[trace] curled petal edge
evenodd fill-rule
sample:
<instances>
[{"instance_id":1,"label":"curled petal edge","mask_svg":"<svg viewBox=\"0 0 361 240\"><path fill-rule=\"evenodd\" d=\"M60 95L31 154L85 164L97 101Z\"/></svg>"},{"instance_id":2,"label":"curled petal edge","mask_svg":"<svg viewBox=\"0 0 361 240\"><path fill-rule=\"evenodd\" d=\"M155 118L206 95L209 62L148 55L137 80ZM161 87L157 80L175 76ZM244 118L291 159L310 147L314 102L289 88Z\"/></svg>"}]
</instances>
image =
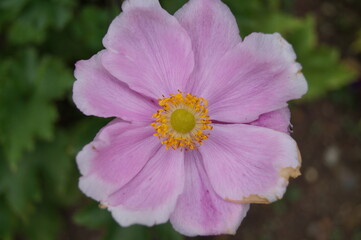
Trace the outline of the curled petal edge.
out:
<instances>
[{"instance_id":1,"label":"curled petal edge","mask_svg":"<svg viewBox=\"0 0 361 240\"><path fill-rule=\"evenodd\" d=\"M297 146L298 154L298 160L299 164L296 168L288 167L280 169L279 174L285 181L284 185L287 185L290 177L292 178L296 178L301 175L301 170L300 172L301 164L302 160L300 152L298 147ZM273 202L263 196L255 194L250 194L249 196L245 197L241 200L235 200L227 198L223 200L235 203L239 203L246 204L244 203L264 204L269 204ZM275 196L277 200L280 200L282 197Z\"/></svg>"}]
</instances>

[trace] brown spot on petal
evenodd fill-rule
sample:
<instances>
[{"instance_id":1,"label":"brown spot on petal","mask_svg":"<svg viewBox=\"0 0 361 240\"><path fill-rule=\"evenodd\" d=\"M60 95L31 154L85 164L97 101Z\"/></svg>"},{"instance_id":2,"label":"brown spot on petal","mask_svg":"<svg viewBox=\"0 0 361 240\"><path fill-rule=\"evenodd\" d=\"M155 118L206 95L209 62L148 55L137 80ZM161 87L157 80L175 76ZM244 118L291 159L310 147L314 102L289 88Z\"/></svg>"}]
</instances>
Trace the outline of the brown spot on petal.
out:
<instances>
[{"instance_id":1,"label":"brown spot on petal","mask_svg":"<svg viewBox=\"0 0 361 240\"><path fill-rule=\"evenodd\" d=\"M288 181L289 177L295 178L301 175L300 169L302 160L300 152L298 146L297 148L298 154L298 158L299 166L295 168L290 167L282 168L279 173L280 176L284 178ZM252 203L263 204L267 204L271 203L268 199L262 196L260 196L256 194L250 194L249 196L245 197L241 200L234 200L227 198L223 199L230 202L239 203ZM281 199L280 197L276 196L277 200Z\"/></svg>"},{"instance_id":2,"label":"brown spot on petal","mask_svg":"<svg viewBox=\"0 0 361 240\"><path fill-rule=\"evenodd\" d=\"M299 166L295 168L291 167L282 168L280 172L279 171L279 175L288 181L288 180L290 177L295 178L301 175L301 171L300 171L302 160L300 150L297 146L298 157L298 161L300 165Z\"/></svg>"},{"instance_id":3,"label":"brown spot on petal","mask_svg":"<svg viewBox=\"0 0 361 240\"><path fill-rule=\"evenodd\" d=\"M297 148L298 154L298 158L299 166L295 168L290 167L282 168L279 173L279 175L288 181L289 177L296 178L301 175L300 169L302 160L300 152L298 146Z\"/></svg>"},{"instance_id":4,"label":"brown spot on petal","mask_svg":"<svg viewBox=\"0 0 361 240\"><path fill-rule=\"evenodd\" d=\"M100 209L106 209L108 207L105 205L100 203L99 206Z\"/></svg>"},{"instance_id":5,"label":"brown spot on petal","mask_svg":"<svg viewBox=\"0 0 361 240\"><path fill-rule=\"evenodd\" d=\"M252 194L248 196L243 198L242 200L234 200L226 198L224 199L227 201L233 202L236 203L252 203L265 204L269 204L270 202L267 198L254 194Z\"/></svg>"},{"instance_id":6,"label":"brown spot on petal","mask_svg":"<svg viewBox=\"0 0 361 240\"><path fill-rule=\"evenodd\" d=\"M289 179L289 177L295 178L301 175L301 173L299 169L299 167L295 168L289 167L285 168L283 168L279 173L279 175L287 180Z\"/></svg>"},{"instance_id":7,"label":"brown spot on petal","mask_svg":"<svg viewBox=\"0 0 361 240\"><path fill-rule=\"evenodd\" d=\"M92 149L95 150L96 150L96 148L93 144L92 146Z\"/></svg>"}]
</instances>

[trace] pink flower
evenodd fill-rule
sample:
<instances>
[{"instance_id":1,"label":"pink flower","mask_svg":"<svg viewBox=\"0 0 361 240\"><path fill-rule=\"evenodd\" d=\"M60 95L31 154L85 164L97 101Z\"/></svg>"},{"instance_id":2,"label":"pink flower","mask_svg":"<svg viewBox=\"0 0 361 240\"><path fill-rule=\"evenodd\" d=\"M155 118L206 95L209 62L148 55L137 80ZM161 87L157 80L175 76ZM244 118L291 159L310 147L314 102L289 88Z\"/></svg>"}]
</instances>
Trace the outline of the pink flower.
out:
<instances>
[{"instance_id":1,"label":"pink flower","mask_svg":"<svg viewBox=\"0 0 361 240\"><path fill-rule=\"evenodd\" d=\"M296 143L289 135L290 113L287 106L287 101L301 97L308 89L292 47L278 34L254 33L241 40L235 19L227 6L218 0L191 0L173 16L162 9L157 0L128 0L122 5L123 11L112 23L103 41L105 49L88 60L79 61L76 65L73 98L78 108L86 115L116 118L99 132L93 141L84 147L77 157L77 163L81 172L80 189L88 196L106 206L120 225L142 224L150 226L170 221L175 229L185 235L235 234L251 203L268 203L282 198L290 177L299 176L300 158Z\"/></svg>"}]
</instances>

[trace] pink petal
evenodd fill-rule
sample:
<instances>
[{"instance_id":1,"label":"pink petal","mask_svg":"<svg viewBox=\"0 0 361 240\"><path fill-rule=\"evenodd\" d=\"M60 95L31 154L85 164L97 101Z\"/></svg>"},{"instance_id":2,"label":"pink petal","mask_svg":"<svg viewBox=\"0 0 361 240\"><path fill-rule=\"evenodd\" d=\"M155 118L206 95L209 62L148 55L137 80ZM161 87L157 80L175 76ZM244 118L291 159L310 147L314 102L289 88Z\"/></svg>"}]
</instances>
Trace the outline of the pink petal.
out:
<instances>
[{"instance_id":1,"label":"pink petal","mask_svg":"<svg viewBox=\"0 0 361 240\"><path fill-rule=\"evenodd\" d=\"M289 109L290 108L286 107L271 112L260 115L258 119L257 120L250 123L251 125L269 128L274 130L283 132L289 134L290 132L289 127L291 126L290 119L291 114Z\"/></svg>"},{"instance_id":2,"label":"pink petal","mask_svg":"<svg viewBox=\"0 0 361 240\"><path fill-rule=\"evenodd\" d=\"M184 185L184 153L180 151L166 150L163 146L158 151L145 166L139 174L120 190L110 196L106 202L114 218L123 226L127 226L133 224L141 224L149 226L166 222L169 218L175 207L178 196L182 193Z\"/></svg>"},{"instance_id":3,"label":"pink petal","mask_svg":"<svg viewBox=\"0 0 361 240\"><path fill-rule=\"evenodd\" d=\"M109 28L108 32L103 41L104 46L108 49L101 60L108 71L120 80L126 83L134 90L145 95L155 98L160 98L164 95L175 93L179 90L184 90L190 74L193 70L194 60L190 39L185 30L181 27L176 18L170 15L160 7L158 1L154 0L147 1L141 0L130 0L123 4L123 12L112 23Z\"/></svg>"},{"instance_id":4,"label":"pink petal","mask_svg":"<svg viewBox=\"0 0 361 240\"><path fill-rule=\"evenodd\" d=\"M109 195L122 187L132 179L137 174L138 174L151 157L156 153L161 146L158 139L153 136L154 130L151 126L147 126L116 120L114 120L100 131L94 140L83 148L83 149L77 156L77 163L81 173L83 175L80 179L79 186L82 191L88 196L100 201L104 202Z\"/></svg>"},{"instance_id":5,"label":"pink petal","mask_svg":"<svg viewBox=\"0 0 361 240\"><path fill-rule=\"evenodd\" d=\"M204 235L234 234L245 216L249 208L249 204L242 204L229 202L224 200L217 195L210 184L202 163L202 157L198 151L189 151L185 153L185 189L178 199L176 207L170 219L173 226L177 231L187 236Z\"/></svg>"},{"instance_id":6,"label":"pink petal","mask_svg":"<svg viewBox=\"0 0 361 240\"><path fill-rule=\"evenodd\" d=\"M296 177L300 174L299 171L300 166L298 150L296 142L288 135L280 132L265 128L241 124L215 124L208 141L203 145L199 149L203 157L205 168L211 183L216 193L226 200L244 203L251 202L266 203L282 198L288 183L289 176Z\"/></svg>"},{"instance_id":7,"label":"pink petal","mask_svg":"<svg viewBox=\"0 0 361 240\"><path fill-rule=\"evenodd\" d=\"M104 52L102 51L88 60L81 60L76 63L75 76L77 80L74 84L73 91L73 99L78 108L86 115L93 115L101 117L118 117L126 120L149 121L151 120L151 115L157 110L157 106L151 102L152 100L141 95L129 89L129 87L112 76L106 71L100 62L100 57Z\"/></svg>"},{"instance_id":8,"label":"pink petal","mask_svg":"<svg viewBox=\"0 0 361 240\"><path fill-rule=\"evenodd\" d=\"M241 40L237 24L235 19L229 8L219 0L191 0L175 13L175 16L181 24L187 31L192 41L192 45L195 56L195 69L187 87L187 91L198 96L202 93L204 86L208 84L208 79L205 77L214 66L218 64L220 58L229 50L236 46Z\"/></svg>"},{"instance_id":9,"label":"pink petal","mask_svg":"<svg viewBox=\"0 0 361 240\"><path fill-rule=\"evenodd\" d=\"M307 84L301 71L301 65L295 62L296 56L290 44L285 41L278 33L270 34L253 33L245 38L244 41L222 58L216 66L211 68L206 76L208 80L208 84L203 87L202 97L209 99L209 115L214 119L219 121L237 123L247 123L255 120L262 114L276 110L287 106L287 101L301 97L307 90Z\"/></svg>"}]
</instances>

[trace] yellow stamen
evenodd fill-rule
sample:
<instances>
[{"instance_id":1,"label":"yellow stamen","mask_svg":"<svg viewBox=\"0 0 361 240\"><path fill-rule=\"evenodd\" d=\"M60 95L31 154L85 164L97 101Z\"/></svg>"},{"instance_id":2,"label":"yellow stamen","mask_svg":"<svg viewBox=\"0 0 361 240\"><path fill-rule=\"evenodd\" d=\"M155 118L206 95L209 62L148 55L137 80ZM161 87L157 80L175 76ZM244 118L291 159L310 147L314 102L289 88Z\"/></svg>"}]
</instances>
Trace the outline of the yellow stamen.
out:
<instances>
[{"instance_id":1,"label":"yellow stamen","mask_svg":"<svg viewBox=\"0 0 361 240\"><path fill-rule=\"evenodd\" d=\"M151 124L157 132L153 135L158 137L165 146L167 150L171 148L176 149L180 148L186 150L195 149L200 145L202 145L204 140L208 139L209 134L208 131L212 129L210 117L208 116L207 101L203 98L194 96L188 93L180 92L176 94L172 94L167 98L159 99L159 105L163 108L159 109L152 117L156 120Z\"/></svg>"}]
</instances>

